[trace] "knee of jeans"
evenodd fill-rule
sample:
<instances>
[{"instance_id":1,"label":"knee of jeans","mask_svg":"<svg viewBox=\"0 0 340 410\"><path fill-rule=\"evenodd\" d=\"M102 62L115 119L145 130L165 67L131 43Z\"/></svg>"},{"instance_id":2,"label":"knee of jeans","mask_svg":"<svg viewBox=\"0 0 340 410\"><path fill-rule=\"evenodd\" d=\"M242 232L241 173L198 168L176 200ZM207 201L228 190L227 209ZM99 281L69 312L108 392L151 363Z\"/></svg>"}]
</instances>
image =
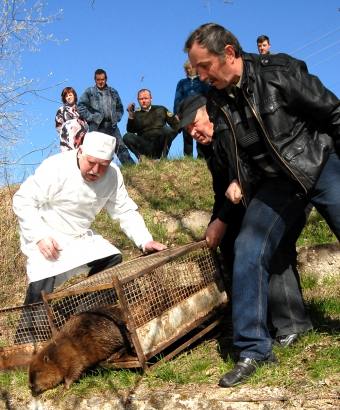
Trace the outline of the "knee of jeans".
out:
<instances>
[{"instance_id":1,"label":"knee of jeans","mask_svg":"<svg viewBox=\"0 0 340 410\"><path fill-rule=\"evenodd\" d=\"M246 259L250 256L251 258L255 255L256 251L255 241L250 241L250 238L245 236L245 235L240 234L236 239L234 244L234 248L235 258L239 258Z\"/></svg>"},{"instance_id":2,"label":"knee of jeans","mask_svg":"<svg viewBox=\"0 0 340 410\"><path fill-rule=\"evenodd\" d=\"M268 271L269 269L270 254L269 249L266 244L260 241L255 239L251 241L248 237L240 236L235 240L234 251L234 266L233 275L238 271L240 275L242 271L247 274L251 271L253 272L257 269L265 270Z\"/></svg>"}]
</instances>

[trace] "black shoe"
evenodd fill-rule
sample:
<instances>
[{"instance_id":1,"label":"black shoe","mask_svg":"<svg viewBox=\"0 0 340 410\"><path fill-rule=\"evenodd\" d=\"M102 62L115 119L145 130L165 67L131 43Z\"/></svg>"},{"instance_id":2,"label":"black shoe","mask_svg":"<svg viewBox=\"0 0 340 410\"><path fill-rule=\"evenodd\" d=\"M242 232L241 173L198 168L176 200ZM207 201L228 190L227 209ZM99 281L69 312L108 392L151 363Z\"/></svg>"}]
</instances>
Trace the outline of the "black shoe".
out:
<instances>
[{"instance_id":1,"label":"black shoe","mask_svg":"<svg viewBox=\"0 0 340 410\"><path fill-rule=\"evenodd\" d=\"M249 378L256 370L260 366L267 364L272 364L277 362L276 356L272 353L268 359L264 360L257 360L249 358L240 358L233 369L229 372L224 375L220 380L218 384L221 387L231 387L239 384L243 382Z\"/></svg>"},{"instance_id":2,"label":"black shoe","mask_svg":"<svg viewBox=\"0 0 340 410\"><path fill-rule=\"evenodd\" d=\"M276 343L282 347L288 347L295 343L299 338L299 334L295 333L292 334L279 336L275 338Z\"/></svg>"}]
</instances>

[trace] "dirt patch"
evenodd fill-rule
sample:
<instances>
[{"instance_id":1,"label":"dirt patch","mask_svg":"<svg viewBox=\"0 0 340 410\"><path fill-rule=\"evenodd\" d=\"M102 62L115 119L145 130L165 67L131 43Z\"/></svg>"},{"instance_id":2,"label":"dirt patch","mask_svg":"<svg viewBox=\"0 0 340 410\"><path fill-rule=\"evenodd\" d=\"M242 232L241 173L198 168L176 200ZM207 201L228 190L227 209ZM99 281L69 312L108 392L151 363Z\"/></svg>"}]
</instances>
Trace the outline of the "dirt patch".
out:
<instances>
[{"instance_id":1,"label":"dirt patch","mask_svg":"<svg viewBox=\"0 0 340 410\"><path fill-rule=\"evenodd\" d=\"M305 247L300 247L298 250L298 266L300 271L314 276L319 280L317 281L321 281L327 276L335 276L340 274L340 246L338 242L333 244L327 244Z\"/></svg>"},{"instance_id":2,"label":"dirt patch","mask_svg":"<svg viewBox=\"0 0 340 410\"><path fill-rule=\"evenodd\" d=\"M26 408L40 410L65 409L94 410L170 410L243 410L264 409L268 410L285 409L339 409L339 393L334 389L317 386L311 387L307 393L298 394L286 388L278 388L262 387L258 388L248 387L242 387L227 389L223 389L216 386L198 385L183 387L170 386L164 389L156 389L150 390L147 386L139 385L137 390L132 393L124 392L109 392L105 394L87 399L82 399L74 397L68 397L66 401L53 402L49 400L32 400L28 403Z\"/></svg>"}]
</instances>

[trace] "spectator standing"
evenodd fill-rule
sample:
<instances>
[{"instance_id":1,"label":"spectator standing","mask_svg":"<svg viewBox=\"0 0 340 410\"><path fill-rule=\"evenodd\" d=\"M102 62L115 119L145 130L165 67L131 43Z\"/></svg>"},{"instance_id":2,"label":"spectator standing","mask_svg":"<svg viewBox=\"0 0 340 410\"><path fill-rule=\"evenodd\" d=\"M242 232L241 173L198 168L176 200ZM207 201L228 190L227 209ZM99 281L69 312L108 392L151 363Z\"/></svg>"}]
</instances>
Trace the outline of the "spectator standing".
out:
<instances>
[{"instance_id":1,"label":"spectator standing","mask_svg":"<svg viewBox=\"0 0 340 410\"><path fill-rule=\"evenodd\" d=\"M271 46L269 37L266 35L260 35L257 39L257 45L259 53L260 54L270 54L270 48Z\"/></svg>"},{"instance_id":2,"label":"spectator standing","mask_svg":"<svg viewBox=\"0 0 340 410\"><path fill-rule=\"evenodd\" d=\"M117 141L116 153L119 159L122 164L135 164L121 137L120 131L118 127L118 123L121 119L123 115L123 106L119 94L114 88L107 85L107 75L104 69L97 69L94 75L95 85L86 89L80 98L78 108L80 115L85 118L89 126L89 130L102 132L115 137Z\"/></svg>"},{"instance_id":3,"label":"spectator standing","mask_svg":"<svg viewBox=\"0 0 340 410\"><path fill-rule=\"evenodd\" d=\"M85 120L81 118L77 108L77 94L73 87L66 87L62 90L61 97L63 105L57 111L55 118L55 126L60 139L60 147L61 151L65 151L77 148L81 145L85 134L88 130L88 126Z\"/></svg>"},{"instance_id":4,"label":"spectator standing","mask_svg":"<svg viewBox=\"0 0 340 410\"><path fill-rule=\"evenodd\" d=\"M180 80L177 85L176 88L174 103L174 114L177 114L179 105L185 98L191 96L199 94L205 95L209 89L208 85L200 80L195 68L194 69L188 59L184 64L184 69L186 73L186 78ZM193 156L193 139L191 135L184 129L182 129L183 139L183 154L187 156ZM197 141L196 145L197 151L197 157L204 158L204 154L199 143Z\"/></svg>"},{"instance_id":5,"label":"spectator standing","mask_svg":"<svg viewBox=\"0 0 340 410\"><path fill-rule=\"evenodd\" d=\"M158 105L152 105L152 98L151 91L147 89L142 89L137 92L137 97L140 107L139 109L135 110L135 103L130 103L127 108L129 115L127 125L127 132L123 138L126 145L140 161L141 154L153 159L159 159L162 157L167 157L172 141L177 136L179 122L176 116L165 107Z\"/></svg>"}]
</instances>

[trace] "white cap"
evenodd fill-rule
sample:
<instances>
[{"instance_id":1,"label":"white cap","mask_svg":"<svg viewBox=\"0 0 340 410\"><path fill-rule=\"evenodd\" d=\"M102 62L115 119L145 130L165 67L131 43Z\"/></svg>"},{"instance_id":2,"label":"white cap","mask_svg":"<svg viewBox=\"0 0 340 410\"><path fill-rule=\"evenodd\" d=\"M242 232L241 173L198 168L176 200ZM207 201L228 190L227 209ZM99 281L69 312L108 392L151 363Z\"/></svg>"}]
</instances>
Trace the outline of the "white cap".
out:
<instances>
[{"instance_id":1,"label":"white cap","mask_svg":"<svg viewBox=\"0 0 340 410\"><path fill-rule=\"evenodd\" d=\"M89 155L93 157L105 160L111 160L114 154L116 145L116 138L110 135L96 131L92 131L85 134L82 146L81 146L83 154Z\"/></svg>"}]
</instances>

